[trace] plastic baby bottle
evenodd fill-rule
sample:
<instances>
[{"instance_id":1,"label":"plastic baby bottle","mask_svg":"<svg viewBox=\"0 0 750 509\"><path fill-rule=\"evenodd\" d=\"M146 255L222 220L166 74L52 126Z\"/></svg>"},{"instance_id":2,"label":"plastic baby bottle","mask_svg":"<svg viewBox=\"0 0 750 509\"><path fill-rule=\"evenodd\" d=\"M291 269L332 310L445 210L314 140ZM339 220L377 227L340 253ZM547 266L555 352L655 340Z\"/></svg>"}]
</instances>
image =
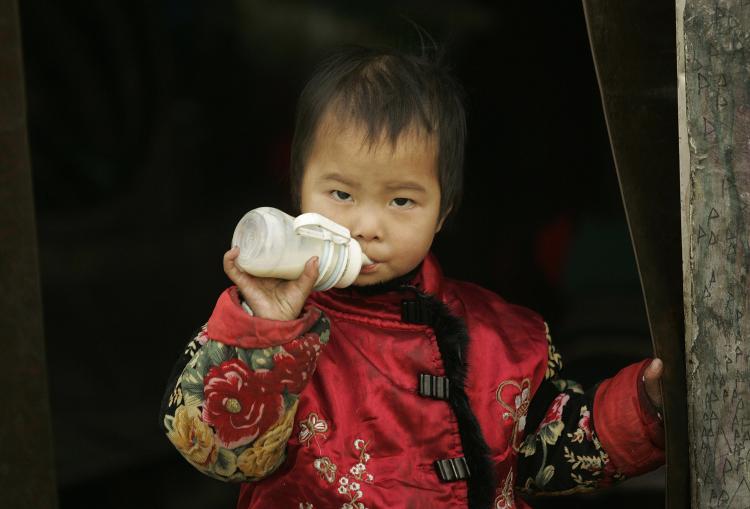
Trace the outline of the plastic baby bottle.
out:
<instances>
[{"instance_id":1,"label":"plastic baby bottle","mask_svg":"<svg viewBox=\"0 0 750 509\"><path fill-rule=\"evenodd\" d=\"M236 262L241 269L256 277L272 277L290 280L298 278L303 272L305 263L313 256L319 256L319 275L313 290L322 291L334 287L343 288L351 285L359 274L362 266L372 263L363 252L358 242L352 238L348 229L319 214L307 213L294 218L280 210L268 206L252 210L244 215L235 228L232 242L232 246L239 246L240 252Z\"/></svg>"}]
</instances>

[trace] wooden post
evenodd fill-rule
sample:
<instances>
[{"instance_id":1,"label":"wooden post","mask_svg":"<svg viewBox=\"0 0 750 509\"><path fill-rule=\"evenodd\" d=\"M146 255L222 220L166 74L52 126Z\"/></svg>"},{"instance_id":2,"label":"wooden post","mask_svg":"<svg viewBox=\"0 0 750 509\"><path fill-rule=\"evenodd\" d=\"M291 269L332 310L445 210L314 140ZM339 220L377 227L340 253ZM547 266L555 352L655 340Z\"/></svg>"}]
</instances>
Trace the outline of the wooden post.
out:
<instances>
[{"instance_id":1,"label":"wooden post","mask_svg":"<svg viewBox=\"0 0 750 509\"><path fill-rule=\"evenodd\" d=\"M750 4L747 0L677 0L678 79L681 185L687 369L692 498L693 508L747 508L750 503L750 383L748 359L750 355L750 316L747 273L750 266L750 247L748 241L750 210Z\"/></svg>"},{"instance_id":2,"label":"wooden post","mask_svg":"<svg viewBox=\"0 0 750 509\"><path fill-rule=\"evenodd\" d=\"M667 454L666 506L671 509L684 509L688 504L688 446L686 420L683 326L684 321L681 262L679 172L676 86L674 4L651 0L610 1L606 0L582 0L608 131L624 205L639 271L655 354L664 360L665 368L663 388Z\"/></svg>"},{"instance_id":3,"label":"wooden post","mask_svg":"<svg viewBox=\"0 0 750 509\"><path fill-rule=\"evenodd\" d=\"M52 455L52 442L48 401L37 250L25 116L25 105L18 10L16 0L1 0L0 5L0 345L0 387L3 393L0 408L0 506L10 509L51 508L56 506L56 496Z\"/></svg>"}]
</instances>

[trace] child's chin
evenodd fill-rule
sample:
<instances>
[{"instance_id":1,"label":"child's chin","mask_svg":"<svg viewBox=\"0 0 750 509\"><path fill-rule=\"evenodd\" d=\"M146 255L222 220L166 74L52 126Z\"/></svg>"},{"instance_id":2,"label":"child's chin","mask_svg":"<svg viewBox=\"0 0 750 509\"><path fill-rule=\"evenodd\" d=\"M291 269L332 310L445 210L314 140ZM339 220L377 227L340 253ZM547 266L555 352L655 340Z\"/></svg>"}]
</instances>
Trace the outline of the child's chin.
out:
<instances>
[{"instance_id":1,"label":"child's chin","mask_svg":"<svg viewBox=\"0 0 750 509\"><path fill-rule=\"evenodd\" d=\"M357 277L352 285L357 287L361 287L372 286L382 284L387 282L391 279L385 278L376 274L365 274Z\"/></svg>"}]
</instances>

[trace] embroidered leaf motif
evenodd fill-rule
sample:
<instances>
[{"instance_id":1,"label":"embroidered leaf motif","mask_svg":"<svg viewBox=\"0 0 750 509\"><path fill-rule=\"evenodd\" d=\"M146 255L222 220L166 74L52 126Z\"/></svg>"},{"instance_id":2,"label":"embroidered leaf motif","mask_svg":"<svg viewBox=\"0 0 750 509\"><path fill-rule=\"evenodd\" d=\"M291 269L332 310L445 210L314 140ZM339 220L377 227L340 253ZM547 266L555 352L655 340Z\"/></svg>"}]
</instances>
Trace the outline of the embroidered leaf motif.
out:
<instances>
[{"instance_id":1,"label":"embroidered leaf motif","mask_svg":"<svg viewBox=\"0 0 750 509\"><path fill-rule=\"evenodd\" d=\"M533 434L529 434L525 439L520 449L520 453L521 453L526 457L532 456L536 451L536 441L537 435Z\"/></svg>"},{"instance_id":2,"label":"embroidered leaf motif","mask_svg":"<svg viewBox=\"0 0 750 509\"><path fill-rule=\"evenodd\" d=\"M293 407L298 400L299 400L299 396L295 394L291 393L285 391L282 396L283 398L284 408L288 409Z\"/></svg>"},{"instance_id":3,"label":"embroidered leaf motif","mask_svg":"<svg viewBox=\"0 0 750 509\"><path fill-rule=\"evenodd\" d=\"M182 388L184 402L185 406L196 406L202 404L204 400L203 385L203 377L196 369L190 368L186 368L183 372L180 380L180 384Z\"/></svg>"},{"instance_id":4,"label":"embroidered leaf motif","mask_svg":"<svg viewBox=\"0 0 750 509\"><path fill-rule=\"evenodd\" d=\"M174 417L171 415L166 414L164 418L164 426L166 430L168 433L173 431L174 427L173 422L174 424Z\"/></svg>"},{"instance_id":5,"label":"embroidered leaf motif","mask_svg":"<svg viewBox=\"0 0 750 509\"><path fill-rule=\"evenodd\" d=\"M584 394L584 390L580 384L574 381L570 380L554 379L556 380L551 380L551 382L559 392L564 392L568 391L577 394Z\"/></svg>"},{"instance_id":6,"label":"embroidered leaf motif","mask_svg":"<svg viewBox=\"0 0 750 509\"><path fill-rule=\"evenodd\" d=\"M271 348L259 349L253 350L250 356L250 363L248 364L254 371L263 370L272 370L274 367L273 355L280 350L277 346Z\"/></svg>"},{"instance_id":7,"label":"embroidered leaf motif","mask_svg":"<svg viewBox=\"0 0 750 509\"><path fill-rule=\"evenodd\" d=\"M536 485L541 488L548 484L554 475L555 470L553 465L549 465L542 469L538 474L535 480Z\"/></svg>"},{"instance_id":8,"label":"embroidered leaf motif","mask_svg":"<svg viewBox=\"0 0 750 509\"><path fill-rule=\"evenodd\" d=\"M212 366L217 366L229 360L234 357L234 348L228 346L217 341L210 340L205 344L203 349L206 353Z\"/></svg>"},{"instance_id":9,"label":"embroidered leaf motif","mask_svg":"<svg viewBox=\"0 0 750 509\"><path fill-rule=\"evenodd\" d=\"M325 344L328 342L330 334L330 322L325 316L321 316L321 317L313 326L310 330L309 333L318 335L321 343Z\"/></svg>"},{"instance_id":10,"label":"embroidered leaf motif","mask_svg":"<svg viewBox=\"0 0 750 509\"><path fill-rule=\"evenodd\" d=\"M253 350L240 348L237 348L237 358L241 361L248 366L252 365L251 355L252 357Z\"/></svg>"},{"instance_id":11,"label":"embroidered leaf motif","mask_svg":"<svg viewBox=\"0 0 750 509\"><path fill-rule=\"evenodd\" d=\"M548 324L544 322L545 329L545 333L548 343L548 364L545 376L545 379L551 379L556 378L563 367L562 358L560 354L556 350L555 346L553 345L549 330Z\"/></svg>"},{"instance_id":12,"label":"embroidered leaf motif","mask_svg":"<svg viewBox=\"0 0 750 509\"><path fill-rule=\"evenodd\" d=\"M544 426L540 429L538 434L541 439L546 443L550 445L554 445L557 441L561 434L564 428L564 425L562 421L553 421Z\"/></svg>"},{"instance_id":13,"label":"embroidered leaf motif","mask_svg":"<svg viewBox=\"0 0 750 509\"><path fill-rule=\"evenodd\" d=\"M327 328L321 332L319 336L320 338L320 342L323 344L327 344L329 340L330 334L330 329Z\"/></svg>"},{"instance_id":14,"label":"embroidered leaf motif","mask_svg":"<svg viewBox=\"0 0 750 509\"><path fill-rule=\"evenodd\" d=\"M214 467L214 471L221 476L228 477L232 475L237 468L237 457L232 451L224 448L219 448L217 458Z\"/></svg>"}]
</instances>

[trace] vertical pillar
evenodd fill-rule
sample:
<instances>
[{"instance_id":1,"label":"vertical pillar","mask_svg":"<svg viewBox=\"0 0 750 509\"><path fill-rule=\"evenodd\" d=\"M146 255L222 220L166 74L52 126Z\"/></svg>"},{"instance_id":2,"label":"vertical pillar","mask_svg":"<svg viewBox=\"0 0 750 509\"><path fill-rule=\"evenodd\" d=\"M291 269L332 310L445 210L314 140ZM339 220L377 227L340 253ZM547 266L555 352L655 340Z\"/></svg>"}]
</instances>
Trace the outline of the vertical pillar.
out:
<instances>
[{"instance_id":1,"label":"vertical pillar","mask_svg":"<svg viewBox=\"0 0 750 509\"><path fill-rule=\"evenodd\" d=\"M25 104L17 0L1 0L0 5L0 345L0 389L2 393L0 408L0 505L5 508L53 508L56 502L44 349L40 290L33 204L25 116Z\"/></svg>"},{"instance_id":2,"label":"vertical pillar","mask_svg":"<svg viewBox=\"0 0 750 509\"><path fill-rule=\"evenodd\" d=\"M683 301L681 262L679 181L675 51L675 7L672 3L650 0L609 1L605 0L582 0L611 146L640 277L655 354L665 361L663 384L667 455L666 504L667 508L684 509L689 500L687 456L688 450L686 420L683 326Z\"/></svg>"},{"instance_id":3,"label":"vertical pillar","mask_svg":"<svg viewBox=\"0 0 750 509\"><path fill-rule=\"evenodd\" d=\"M689 429L693 507L744 508L750 506L750 386L748 359L750 355L750 304L747 272L750 267L750 247L748 243L750 207L750 5L747 0L677 0L677 30L681 192L682 210Z\"/></svg>"}]
</instances>

